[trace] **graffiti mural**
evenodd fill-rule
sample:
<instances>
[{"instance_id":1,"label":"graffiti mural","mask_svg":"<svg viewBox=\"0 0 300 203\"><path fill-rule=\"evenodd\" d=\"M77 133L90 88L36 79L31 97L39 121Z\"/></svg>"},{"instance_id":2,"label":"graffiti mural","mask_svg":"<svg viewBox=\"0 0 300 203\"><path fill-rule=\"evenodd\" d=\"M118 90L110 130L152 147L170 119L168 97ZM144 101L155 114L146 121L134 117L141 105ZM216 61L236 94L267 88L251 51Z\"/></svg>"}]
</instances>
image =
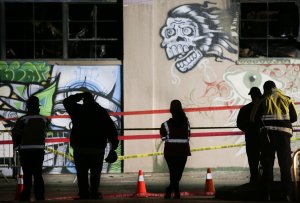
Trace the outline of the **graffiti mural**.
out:
<instances>
[{"instance_id":1,"label":"graffiti mural","mask_svg":"<svg viewBox=\"0 0 300 203\"><path fill-rule=\"evenodd\" d=\"M190 71L205 57L215 57L215 60L226 60L233 61L228 57L224 56L224 49L231 53L237 53L237 50L231 45L236 45L236 43L231 41L221 25L221 16L222 10L216 7L210 7L210 3L206 1L204 4L187 4L179 6L170 11L169 12L165 24L160 30L160 34L163 39L161 44L161 48L164 48L168 59L171 60L175 60L175 66L177 70L183 73Z\"/></svg>"},{"instance_id":2,"label":"graffiti mural","mask_svg":"<svg viewBox=\"0 0 300 203\"><path fill-rule=\"evenodd\" d=\"M4 119L0 124L0 130L10 130L14 124L14 118L20 117L26 113L26 101L30 95L35 95L40 99L41 107L40 113L45 116L51 116L51 124L47 139L57 139L57 142L51 142L46 144L47 150L44 161L45 172L53 174L68 173L75 173L75 170L72 157L72 149L67 142L60 142L59 139L68 138L71 125L71 121L68 117L62 103L63 99L72 94L75 94L84 90L88 90L95 95L95 100L110 112L121 112L121 69L119 65L91 66L62 66L56 65L52 66L42 62L21 62L17 61L9 63L2 61L0 65L0 117ZM104 163L103 168L103 172L121 172L121 162L119 161L113 164ZM118 129L121 129L121 118L114 115L113 119ZM108 154L110 146L108 145L105 153ZM117 151L120 156L122 146ZM5 136L3 132L0 136Z\"/></svg>"}]
</instances>

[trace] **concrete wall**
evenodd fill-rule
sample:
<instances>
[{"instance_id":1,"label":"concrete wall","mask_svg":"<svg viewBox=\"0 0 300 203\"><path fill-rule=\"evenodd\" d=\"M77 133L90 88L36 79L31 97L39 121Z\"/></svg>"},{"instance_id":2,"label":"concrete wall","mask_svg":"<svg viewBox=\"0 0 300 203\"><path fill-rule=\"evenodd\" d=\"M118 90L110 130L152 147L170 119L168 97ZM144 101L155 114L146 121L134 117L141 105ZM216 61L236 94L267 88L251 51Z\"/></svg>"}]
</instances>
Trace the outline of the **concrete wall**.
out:
<instances>
[{"instance_id":1,"label":"concrete wall","mask_svg":"<svg viewBox=\"0 0 300 203\"><path fill-rule=\"evenodd\" d=\"M249 90L252 86L257 86L262 90L263 81L271 79L277 83L278 87L282 89L296 101L299 101L299 83L298 76L300 67L297 60L288 61L280 60L270 60L258 59L242 61L238 59L238 6L235 1L215 0L208 3L201 1L174 0L170 1L162 0L155 0L151 1L124 1L124 111L149 110L168 109L171 100L177 99L181 100L185 108L212 107L223 106L224 110L196 111L187 113L192 127L235 127L238 110L230 107L250 103ZM248 167L247 159L244 146L233 148L219 149L194 152L188 160L186 169L195 170L207 167ZM171 116L167 113L124 116L124 128L159 128L162 123ZM124 172L135 171L141 169L148 171L166 171L166 166L162 156L149 156L144 158L128 159L124 162ZM244 136L212 136L191 138L191 148L197 148L213 146L224 146L244 142ZM125 141L124 148L125 155L150 153L163 150L163 143L158 139L135 141ZM125 131L125 135L138 135L159 134L159 130L151 131ZM180 62L179 52L186 56L185 48L189 49L188 55L193 48L199 59L195 59L192 54L189 60L186 59ZM234 131L239 131L234 129L212 129L211 132ZM300 143L295 141L292 148L298 148ZM196 129L191 132L203 132L208 130ZM192 60L198 60L194 65ZM173 14L169 13L177 9ZM202 15L206 12L210 15ZM216 8L220 10L211 9Z\"/></svg>"}]
</instances>

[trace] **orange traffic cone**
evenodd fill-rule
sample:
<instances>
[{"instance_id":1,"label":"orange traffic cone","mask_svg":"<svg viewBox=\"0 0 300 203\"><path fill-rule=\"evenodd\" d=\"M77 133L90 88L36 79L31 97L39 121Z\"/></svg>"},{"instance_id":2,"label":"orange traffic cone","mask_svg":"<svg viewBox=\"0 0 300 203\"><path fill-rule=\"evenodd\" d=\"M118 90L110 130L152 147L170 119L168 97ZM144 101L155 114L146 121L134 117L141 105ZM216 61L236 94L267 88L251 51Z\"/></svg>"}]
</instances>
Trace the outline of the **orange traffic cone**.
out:
<instances>
[{"instance_id":1,"label":"orange traffic cone","mask_svg":"<svg viewBox=\"0 0 300 203\"><path fill-rule=\"evenodd\" d=\"M215 189L212 176L211 172L211 168L208 168L207 171L206 179L205 188L205 195L215 195Z\"/></svg>"},{"instance_id":2,"label":"orange traffic cone","mask_svg":"<svg viewBox=\"0 0 300 203\"><path fill-rule=\"evenodd\" d=\"M139 172L137 184L136 197L148 197L148 195L146 191L146 187L145 184L142 170L139 170Z\"/></svg>"},{"instance_id":3,"label":"orange traffic cone","mask_svg":"<svg viewBox=\"0 0 300 203\"><path fill-rule=\"evenodd\" d=\"M23 174L22 167L20 167L19 175L17 175L17 185L15 197L15 200L20 200L21 193L23 189L24 185L23 184Z\"/></svg>"}]
</instances>

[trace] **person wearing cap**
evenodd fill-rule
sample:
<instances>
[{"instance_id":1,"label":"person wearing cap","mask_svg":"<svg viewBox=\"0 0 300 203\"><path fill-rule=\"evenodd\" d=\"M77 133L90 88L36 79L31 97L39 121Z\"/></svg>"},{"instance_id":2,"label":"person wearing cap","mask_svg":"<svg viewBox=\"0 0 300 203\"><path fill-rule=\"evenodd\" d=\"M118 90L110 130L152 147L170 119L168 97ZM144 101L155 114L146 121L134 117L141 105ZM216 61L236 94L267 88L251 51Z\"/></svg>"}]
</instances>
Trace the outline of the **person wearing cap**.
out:
<instances>
[{"instance_id":1,"label":"person wearing cap","mask_svg":"<svg viewBox=\"0 0 300 203\"><path fill-rule=\"evenodd\" d=\"M12 130L12 137L15 149L19 151L20 155L20 160L21 166L23 170L24 176L24 188L22 191L20 198L21 201L30 201L32 182L32 176L34 179L34 194L36 200L44 200L44 181L42 175L42 167L44 159L44 154L46 131L49 125L49 120L45 117L39 114L40 110L40 106L38 97L34 96L30 96L27 102L27 114L21 117L16 121L15 125Z\"/></svg>"},{"instance_id":2,"label":"person wearing cap","mask_svg":"<svg viewBox=\"0 0 300 203\"><path fill-rule=\"evenodd\" d=\"M70 139L70 144L73 149L73 155L77 176L79 192L79 199L103 199L102 194L98 191L106 146L108 141L111 143L111 150L116 150L119 142L118 137L118 133L116 128L106 109L101 106L94 100L94 96L90 92L86 91L84 92L69 96L63 100L63 105L71 118L73 126L71 130ZM116 152L110 152L107 161L112 162L116 161ZM90 178L88 179L89 172L90 170ZM82 103L78 102L82 101Z\"/></svg>"},{"instance_id":3,"label":"person wearing cap","mask_svg":"<svg viewBox=\"0 0 300 203\"><path fill-rule=\"evenodd\" d=\"M271 201L271 194L273 178L273 171L275 156L275 152L277 155L280 170L283 193L287 201L291 201L293 189L292 184L291 168L292 164L290 140L293 134L292 122L293 123L297 121L297 112L294 103L291 98L285 95L282 91L278 89L273 81L269 80L263 84L264 93L257 110L255 114L255 121L260 125L262 149L261 159L263 167L263 174L262 178L263 182L263 191L266 199Z\"/></svg>"},{"instance_id":4,"label":"person wearing cap","mask_svg":"<svg viewBox=\"0 0 300 203\"><path fill-rule=\"evenodd\" d=\"M188 119L185 113L179 100L173 100L170 105L170 111L173 117L161 124L160 133L161 139L165 142L164 153L164 157L167 163L169 171L170 177L170 185L166 188L166 192L164 198L166 199L170 199L174 191L174 199L181 199L179 187L179 183L182 177L183 172L187 161L187 157L191 155L189 143L190 135L190 127Z\"/></svg>"},{"instance_id":5,"label":"person wearing cap","mask_svg":"<svg viewBox=\"0 0 300 203\"><path fill-rule=\"evenodd\" d=\"M259 140L260 130L258 125L251 121L251 113L253 109L257 106L262 94L259 88L257 87L252 87L248 95L250 95L252 100L251 102L241 107L238 114L237 119L237 127L242 131L245 133L246 151L250 173L250 183L253 184L257 184L259 180L260 175L259 173L260 151L260 144Z\"/></svg>"}]
</instances>

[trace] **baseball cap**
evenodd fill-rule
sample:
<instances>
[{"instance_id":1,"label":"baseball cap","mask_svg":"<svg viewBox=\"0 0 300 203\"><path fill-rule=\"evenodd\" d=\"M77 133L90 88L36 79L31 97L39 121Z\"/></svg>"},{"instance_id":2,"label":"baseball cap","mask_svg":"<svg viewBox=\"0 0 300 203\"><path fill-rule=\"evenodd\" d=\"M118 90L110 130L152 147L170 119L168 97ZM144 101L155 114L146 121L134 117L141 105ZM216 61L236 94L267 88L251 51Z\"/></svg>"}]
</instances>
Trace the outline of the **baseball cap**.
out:
<instances>
[{"instance_id":1,"label":"baseball cap","mask_svg":"<svg viewBox=\"0 0 300 203\"><path fill-rule=\"evenodd\" d=\"M248 95L262 95L260 89L257 87L252 87L249 92Z\"/></svg>"}]
</instances>

